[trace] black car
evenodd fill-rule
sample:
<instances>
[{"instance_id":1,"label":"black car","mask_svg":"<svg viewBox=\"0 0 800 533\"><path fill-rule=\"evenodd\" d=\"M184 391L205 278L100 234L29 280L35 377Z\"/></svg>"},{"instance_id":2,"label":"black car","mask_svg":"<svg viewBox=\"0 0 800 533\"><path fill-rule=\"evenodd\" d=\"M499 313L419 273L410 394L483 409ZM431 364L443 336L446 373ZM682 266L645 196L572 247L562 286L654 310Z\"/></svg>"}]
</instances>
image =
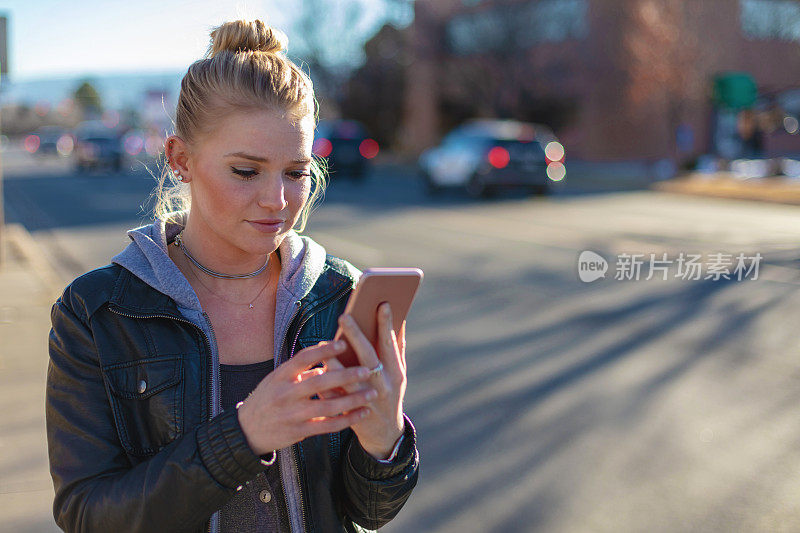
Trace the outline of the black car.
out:
<instances>
[{"instance_id":1,"label":"black car","mask_svg":"<svg viewBox=\"0 0 800 533\"><path fill-rule=\"evenodd\" d=\"M502 189L521 189L537 194L547 194L557 182L562 182L566 174L564 163L565 154L563 146L558 142L550 129L543 125L506 120L474 119L456 128L446 135L439 146L430 148L421 154L418 161L419 170L430 193L436 193L445 189L462 188L470 195L476 197L487 197Z\"/></svg>"},{"instance_id":2,"label":"black car","mask_svg":"<svg viewBox=\"0 0 800 533\"><path fill-rule=\"evenodd\" d=\"M42 126L35 134L39 139L39 146L35 153L37 155L42 156L59 154L59 141L62 144L61 151L66 152L65 148L71 148L71 139L63 128L56 126Z\"/></svg>"},{"instance_id":3,"label":"black car","mask_svg":"<svg viewBox=\"0 0 800 533\"><path fill-rule=\"evenodd\" d=\"M77 133L74 153L76 169L82 171L90 169L110 168L118 172L122 166L123 157L120 137L114 131L84 131Z\"/></svg>"},{"instance_id":4,"label":"black car","mask_svg":"<svg viewBox=\"0 0 800 533\"><path fill-rule=\"evenodd\" d=\"M328 167L333 178L350 178L359 180L364 178L369 165L369 161L375 157L379 150L378 143L369 137L365 128L359 121L339 119L320 121L316 129L313 147L313 153L318 156L327 159Z\"/></svg>"}]
</instances>

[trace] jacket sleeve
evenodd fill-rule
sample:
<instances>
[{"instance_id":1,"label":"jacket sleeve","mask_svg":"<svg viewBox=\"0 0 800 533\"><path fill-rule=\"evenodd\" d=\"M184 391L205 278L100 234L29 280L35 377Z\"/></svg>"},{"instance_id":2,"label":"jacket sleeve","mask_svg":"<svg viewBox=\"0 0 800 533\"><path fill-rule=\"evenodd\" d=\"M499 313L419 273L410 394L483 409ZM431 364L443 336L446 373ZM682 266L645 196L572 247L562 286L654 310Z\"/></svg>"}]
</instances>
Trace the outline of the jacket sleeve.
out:
<instances>
[{"instance_id":1,"label":"jacket sleeve","mask_svg":"<svg viewBox=\"0 0 800 533\"><path fill-rule=\"evenodd\" d=\"M397 515L409 497L418 480L419 457L416 445L416 431L409 417L405 414L404 436L396 457L391 463L381 463L363 449L352 430L348 430L347 442L343 447L343 470L344 484L347 497L344 502L345 511L355 523L365 528L373 530L382 527Z\"/></svg>"},{"instance_id":2,"label":"jacket sleeve","mask_svg":"<svg viewBox=\"0 0 800 533\"><path fill-rule=\"evenodd\" d=\"M198 531L215 511L222 507L241 485L265 468L249 448L239 425L236 410L228 411L191 429L140 463L133 465L118 440L111 406L107 398L93 337L86 317L69 306L62 296L52 307L45 405L49 461L55 492L53 512L57 525L67 532L101 532Z\"/></svg>"}]
</instances>

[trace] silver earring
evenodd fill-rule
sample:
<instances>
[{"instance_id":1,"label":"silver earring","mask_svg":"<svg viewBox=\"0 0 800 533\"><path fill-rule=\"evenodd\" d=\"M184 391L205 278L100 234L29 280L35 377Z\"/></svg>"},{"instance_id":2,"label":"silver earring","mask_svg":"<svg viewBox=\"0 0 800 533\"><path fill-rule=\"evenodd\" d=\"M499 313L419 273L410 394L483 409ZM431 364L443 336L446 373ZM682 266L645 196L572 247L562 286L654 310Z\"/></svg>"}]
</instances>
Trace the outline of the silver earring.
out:
<instances>
[{"instance_id":1,"label":"silver earring","mask_svg":"<svg viewBox=\"0 0 800 533\"><path fill-rule=\"evenodd\" d=\"M186 182L186 179L183 177L178 169L173 169L173 172L176 177L180 179L181 182Z\"/></svg>"}]
</instances>

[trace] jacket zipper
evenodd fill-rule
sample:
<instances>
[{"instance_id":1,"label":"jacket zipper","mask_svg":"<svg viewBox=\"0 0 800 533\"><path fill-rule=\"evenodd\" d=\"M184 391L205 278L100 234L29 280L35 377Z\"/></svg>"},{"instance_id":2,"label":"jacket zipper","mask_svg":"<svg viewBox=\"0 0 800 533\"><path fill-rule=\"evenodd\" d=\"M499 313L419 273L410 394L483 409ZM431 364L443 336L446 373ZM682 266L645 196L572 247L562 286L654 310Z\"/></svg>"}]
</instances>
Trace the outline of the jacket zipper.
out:
<instances>
[{"instance_id":1,"label":"jacket zipper","mask_svg":"<svg viewBox=\"0 0 800 533\"><path fill-rule=\"evenodd\" d=\"M302 487L301 489L300 507L301 509L301 522L303 531L305 532L306 528L305 508L302 495ZM290 531L291 529L291 513L289 507L289 500L286 488L285 483L282 483L281 486L289 517ZM299 473L296 461L294 458L295 447L294 443L291 447L293 463L292 470L299 482ZM299 313L301 305L302 305L300 301L295 301L295 309L289 321L290 326ZM284 336L281 342L280 348L276 356L280 357L283 352L286 340L286 336Z\"/></svg>"},{"instance_id":2,"label":"jacket zipper","mask_svg":"<svg viewBox=\"0 0 800 533\"><path fill-rule=\"evenodd\" d=\"M108 306L110 310L119 315L131 318L166 318L189 324L198 330L203 336L213 360L213 351L210 340L204 331L196 324L186 319L174 315L160 314L139 315L127 314ZM297 329L290 351L289 359L294 355L295 347L301 331L306 322L315 314L337 300L353 288L349 286L337 293L327 301L320 305L311 313L304 317ZM292 444L293 469L300 482L300 456L298 444ZM305 505L305 487L300 483L301 499L300 503L303 532L307 529L307 523ZM209 421L213 416L213 403L214 391L209 396ZM213 327L207 314L202 313L208 324L215 344L216 340ZM296 309L289 322L290 325L297 316L301 307L301 302L297 301L295 305ZM209 387L213 387L213 363L209 368L208 379ZM282 353L285 345L286 337L284 337L278 354ZM284 500L288 502L288 497L285 486L283 486ZM206 532L211 533L211 519Z\"/></svg>"},{"instance_id":3,"label":"jacket zipper","mask_svg":"<svg viewBox=\"0 0 800 533\"><path fill-rule=\"evenodd\" d=\"M214 371L218 369L218 361L214 361L214 350L212 347L210 351L211 363L209 366L209 388L211 393L209 400L209 421L214 415L214 396L216 395L216 391L214 388L215 380L213 379L214 375ZM202 314L208 324L211 334L214 348L217 346L216 336L209 316L203 310ZM221 397L217 394L217 412L221 412ZM206 533L212 533L212 524L213 520L209 519L208 529ZM202 333L202 329L198 328Z\"/></svg>"},{"instance_id":4,"label":"jacket zipper","mask_svg":"<svg viewBox=\"0 0 800 533\"><path fill-rule=\"evenodd\" d=\"M316 309L304 317L297 328L294 339L290 348L290 353L287 360L293 357L296 346L301 330L310 318L323 309L336 301L353 288L348 286L324 302L318 305ZM292 458L294 463L293 469L297 476L298 481L301 481L300 476L300 467L301 463L300 452L300 443L292 444ZM301 501L301 516L303 527L303 531L307 531L307 523L305 507L307 484L300 483ZM302 304L298 301L296 305L298 310L292 317L290 324L296 317ZM285 341L285 336L281 346L281 354ZM284 486L284 491L285 501L288 501Z\"/></svg>"},{"instance_id":5,"label":"jacket zipper","mask_svg":"<svg viewBox=\"0 0 800 533\"><path fill-rule=\"evenodd\" d=\"M137 315L121 312L109 306L109 310L121 316L140 319L155 318L164 318L171 319L191 325L195 328L202 334L205 343L210 355L213 360L213 349L209 339L205 332L196 324L186 319L174 315L162 314L141 314ZM208 418L210 421L213 417L213 392L209 396L208 408L209 410ZM209 366L208 379L209 387L213 387L213 364ZM215 344L216 342L215 335L209 319L204 311L203 315L208 322ZM206 532L211 533L211 520L209 520Z\"/></svg>"}]
</instances>

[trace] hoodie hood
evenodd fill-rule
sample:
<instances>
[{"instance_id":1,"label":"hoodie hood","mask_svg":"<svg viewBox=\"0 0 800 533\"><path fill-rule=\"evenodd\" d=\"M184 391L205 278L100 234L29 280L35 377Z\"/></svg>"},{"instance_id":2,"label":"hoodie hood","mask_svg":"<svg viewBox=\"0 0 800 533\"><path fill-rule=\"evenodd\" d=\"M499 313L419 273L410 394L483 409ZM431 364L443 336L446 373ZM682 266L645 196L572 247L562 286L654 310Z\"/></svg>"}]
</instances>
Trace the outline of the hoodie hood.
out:
<instances>
[{"instance_id":1,"label":"hoodie hood","mask_svg":"<svg viewBox=\"0 0 800 533\"><path fill-rule=\"evenodd\" d=\"M188 214L187 210L169 214L168 220L157 220L151 224L129 230L127 234L132 242L120 253L113 257L111 261L125 268L156 290L172 298L184 315L197 323L197 315L204 311L192 286L168 255L167 246L184 227ZM324 248L307 236L301 236L291 229L279 245L278 252L281 264L276 297L275 338L276 364L282 354L278 353L280 342L288 326L295 301L299 301L311 290L325 266L326 252Z\"/></svg>"}]
</instances>

